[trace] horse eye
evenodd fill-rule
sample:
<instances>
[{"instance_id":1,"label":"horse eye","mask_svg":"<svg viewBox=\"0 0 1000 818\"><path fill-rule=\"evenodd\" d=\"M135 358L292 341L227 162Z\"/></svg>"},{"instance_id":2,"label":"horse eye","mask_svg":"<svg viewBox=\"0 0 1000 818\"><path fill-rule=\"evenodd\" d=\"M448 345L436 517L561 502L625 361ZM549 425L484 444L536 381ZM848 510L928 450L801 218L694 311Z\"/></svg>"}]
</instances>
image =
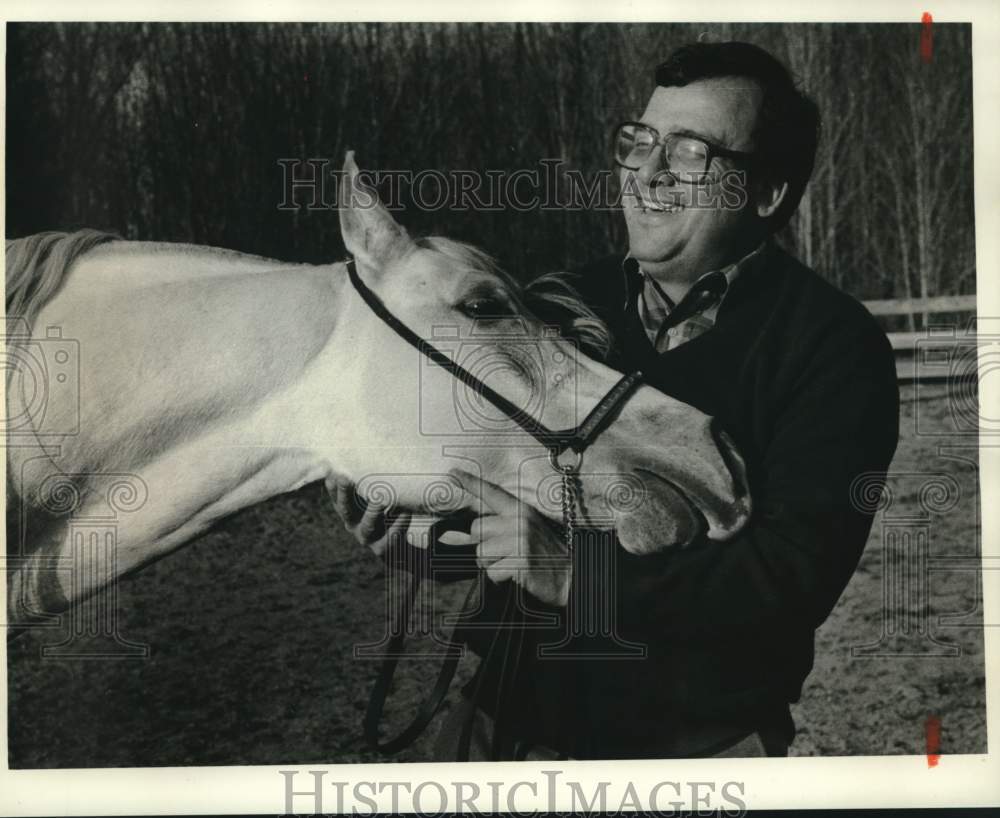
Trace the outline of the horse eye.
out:
<instances>
[{"instance_id":1,"label":"horse eye","mask_svg":"<svg viewBox=\"0 0 1000 818\"><path fill-rule=\"evenodd\" d=\"M459 309L462 313L471 318L489 318L509 317L513 315L511 305L501 298L494 296L475 296L460 304Z\"/></svg>"}]
</instances>

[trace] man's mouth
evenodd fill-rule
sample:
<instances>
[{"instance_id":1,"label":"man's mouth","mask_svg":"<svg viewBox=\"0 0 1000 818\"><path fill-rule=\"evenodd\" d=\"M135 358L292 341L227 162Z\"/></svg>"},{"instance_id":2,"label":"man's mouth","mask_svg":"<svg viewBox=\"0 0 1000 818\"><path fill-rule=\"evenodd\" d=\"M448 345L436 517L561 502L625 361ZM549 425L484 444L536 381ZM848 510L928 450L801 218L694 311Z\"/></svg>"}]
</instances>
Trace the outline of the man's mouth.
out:
<instances>
[{"instance_id":1,"label":"man's mouth","mask_svg":"<svg viewBox=\"0 0 1000 818\"><path fill-rule=\"evenodd\" d=\"M643 213L651 212L658 213L677 213L684 210L685 206L678 203L662 202L654 202L636 197L631 200L632 202L631 207Z\"/></svg>"}]
</instances>

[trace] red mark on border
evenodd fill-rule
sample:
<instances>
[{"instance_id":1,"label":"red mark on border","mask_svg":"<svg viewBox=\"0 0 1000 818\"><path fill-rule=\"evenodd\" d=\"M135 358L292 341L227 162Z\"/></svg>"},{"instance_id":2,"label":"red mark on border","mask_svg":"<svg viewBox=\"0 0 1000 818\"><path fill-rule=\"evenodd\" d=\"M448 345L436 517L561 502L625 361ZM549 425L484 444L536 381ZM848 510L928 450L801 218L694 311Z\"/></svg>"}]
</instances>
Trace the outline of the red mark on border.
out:
<instances>
[{"instance_id":1,"label":"red mark on border","mask_svg":"<svg viewBox=\"0 0 1000 818\"><path fill-rule=\"evenodd\" d=\"M926 737L926 743L927 763L929 768L937 766L940 758L940 751L941 721L939 717L931 715L927 718L925 727Z\"/></svg>"},{"instance_id":2,"label":"red mark on border","mask_svg":"<svg viewBox=\"0 0 1000 818\"><path fill-rule=\"evenodd\" d=\"M922 25L920 45L920 54L921 58L924 63L930 63L932 59L933 43L933 20L932 15L928 12L924 12L922 16Z\"/></svg>"}]
</instances>

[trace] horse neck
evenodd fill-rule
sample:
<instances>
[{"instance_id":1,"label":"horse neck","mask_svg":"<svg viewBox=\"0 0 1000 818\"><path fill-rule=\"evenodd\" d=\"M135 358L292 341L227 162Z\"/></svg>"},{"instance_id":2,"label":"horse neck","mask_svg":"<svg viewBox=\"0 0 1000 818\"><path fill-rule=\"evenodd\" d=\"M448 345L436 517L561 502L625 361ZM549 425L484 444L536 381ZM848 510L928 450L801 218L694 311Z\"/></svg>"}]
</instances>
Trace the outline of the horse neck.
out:
<instances>
[{"instance_id":1,"label":"horse neck","mask_svg":"<svg viewBox=\"0 0 1000 818\"><path fill-rule=\"evenodd\" d=\"M294 265L200 248L118 243L81 258L59 293L38 316L34 335L44 337L47 327L57 327L87 354L81 356L79 426L87 432L66 442L67 467L133 468L202 435L230 430L252 444L255 434L251 421L278 396L302 378L311 361L325 349L338 317L344 274L337 266ZM262 430L260 445L271 442Z\"/></svg>"}]
</instances>

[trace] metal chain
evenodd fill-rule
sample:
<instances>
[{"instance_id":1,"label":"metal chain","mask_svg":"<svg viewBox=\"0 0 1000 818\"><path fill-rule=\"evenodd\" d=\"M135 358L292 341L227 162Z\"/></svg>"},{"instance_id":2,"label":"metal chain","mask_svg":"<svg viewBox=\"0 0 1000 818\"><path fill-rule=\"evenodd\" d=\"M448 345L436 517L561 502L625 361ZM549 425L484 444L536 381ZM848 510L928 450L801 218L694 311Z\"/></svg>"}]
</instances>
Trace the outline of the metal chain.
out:
<instances>
[{"instance_id":1,"label":"metal chain","mask_svg":"<svg viewBox=\"0 0 1000 818\"><path fill-rule=\"evenodd\" d=\"M574 535L576 520L575 501L574 470L568 469L560 469L561 483L561 500L565 542L568 552L572 554L574 547Z\"/></svg>"},{"instance_id":2,"label":"metal chain","mask_svg":"<svg viewBox=\"0 0 1000 818\"><path fill-rule=\"evenodd\" d=\"M576 522L576 486L575 481L578 474L582 460L582 453L575 449L567 449L572 452L574 459L571 463L564 463L560 461L560 457L565 451L560 448L549 449L549 461L552 468L561 476L561 503L565 541L568 552L572 554L574 547L574 538Z\"/></svg>"}]
</instances>

